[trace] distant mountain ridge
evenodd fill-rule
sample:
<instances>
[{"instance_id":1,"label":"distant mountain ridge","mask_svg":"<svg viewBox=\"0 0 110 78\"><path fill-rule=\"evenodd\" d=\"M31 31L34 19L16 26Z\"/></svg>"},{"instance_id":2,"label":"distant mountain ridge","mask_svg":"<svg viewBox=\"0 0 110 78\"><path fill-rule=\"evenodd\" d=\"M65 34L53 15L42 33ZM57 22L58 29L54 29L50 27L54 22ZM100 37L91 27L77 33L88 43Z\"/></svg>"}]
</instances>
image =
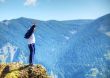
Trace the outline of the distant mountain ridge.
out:
<instances>
[{"instance_id":1,"label":"distant mountain ridge","mask_svg":"<svg viewBox=\"0 0 110 78\"><path fill-rule=\"evenodd\" d=\"M37 26L35 34L36 40L36 46L35 63L39 63L44 65L50 73L51 71L56 74L58 78L74 78L72 77L79 78L94 78L92 77L99 78L109 78L110 76L109 71L110 73L109 65L110 59L109 61L110 45L110 14L107 14L97 19L91 20L75 20L59 21L55 20L43 21L27 18L22 17L17 19L7 20L1 21L0 24L0 55L8 55L9 57L5 59L9 59L11 57L11 50L10 51L10 52L4 52L7 51L2 48L7 46L7 43L11 45L11 46L15 46L18 48L14 51L15 53L13 57L13 61L4 61L7 62L19 62L17 61L21 62L28 63L28 59L29 53L27 45L27 41L24 39L24 35L27 30L32 24L34 22L35 22ZM8 47L6 49L12 49L10 47L8 48ZM3 61L2 59L1 63ZM25 61L24 59L25 57Z\"/></svg>"}]
</instances>

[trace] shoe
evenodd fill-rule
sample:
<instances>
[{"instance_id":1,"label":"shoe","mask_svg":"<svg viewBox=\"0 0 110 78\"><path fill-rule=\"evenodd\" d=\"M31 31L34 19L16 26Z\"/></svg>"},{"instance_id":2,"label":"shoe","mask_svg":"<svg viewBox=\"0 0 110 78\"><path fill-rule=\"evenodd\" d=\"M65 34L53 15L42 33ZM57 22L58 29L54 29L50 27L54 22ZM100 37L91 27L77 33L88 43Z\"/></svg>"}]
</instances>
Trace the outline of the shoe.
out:
<instances>
[{"instance_id":1,"label":"shoe","mask_svg":"<svg viewBox=\"0 0 110 78\"><path fill-rule=\"evenodd\" d=\"M29 64L29 66L33 66L33 64Z\"/></svg>"}]
</instances>

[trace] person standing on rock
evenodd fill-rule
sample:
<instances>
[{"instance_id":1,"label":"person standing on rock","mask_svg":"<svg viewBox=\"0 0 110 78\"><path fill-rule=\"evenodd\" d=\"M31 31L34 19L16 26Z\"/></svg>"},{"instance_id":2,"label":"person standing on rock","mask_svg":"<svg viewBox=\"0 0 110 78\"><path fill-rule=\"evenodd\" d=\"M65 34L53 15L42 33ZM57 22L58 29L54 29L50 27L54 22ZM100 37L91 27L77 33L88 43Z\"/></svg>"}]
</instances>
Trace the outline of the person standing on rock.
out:
<instances>
[{"instance_id":1,"label":"person standing on rock","mask_svg":"<svg viewBox=\"0 0 110 78\"><path fill-rule=\"evenodd\" d=\"M24 37L26 40L27 38L28 43L28 47L30 52L29 59L29 65L33 65L34 58L35 52L35 38L34 33L36 26L34 23L26 33Z\"/></svg>"}]
</instances>

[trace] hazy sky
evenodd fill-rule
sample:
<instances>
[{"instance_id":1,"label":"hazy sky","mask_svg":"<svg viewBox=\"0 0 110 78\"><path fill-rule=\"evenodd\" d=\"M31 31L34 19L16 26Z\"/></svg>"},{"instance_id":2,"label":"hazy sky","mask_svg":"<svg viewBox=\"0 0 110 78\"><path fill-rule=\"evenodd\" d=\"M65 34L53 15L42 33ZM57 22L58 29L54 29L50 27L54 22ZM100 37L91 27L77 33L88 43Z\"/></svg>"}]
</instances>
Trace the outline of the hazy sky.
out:
<instances>
[{"instance_id":1,"label":"hazy sky","mask_svg":"<svg viewBox=\"0 0 110 78\"><path fill-rule=\"evenodd\" d=\"M109 4L110 6L110 0L0 0L0 20L11 19L22 17L32 18L42 20L65 20L82 19L94 19L104 15L110 13L110 9Z\"/></svg>"}]
</instances>

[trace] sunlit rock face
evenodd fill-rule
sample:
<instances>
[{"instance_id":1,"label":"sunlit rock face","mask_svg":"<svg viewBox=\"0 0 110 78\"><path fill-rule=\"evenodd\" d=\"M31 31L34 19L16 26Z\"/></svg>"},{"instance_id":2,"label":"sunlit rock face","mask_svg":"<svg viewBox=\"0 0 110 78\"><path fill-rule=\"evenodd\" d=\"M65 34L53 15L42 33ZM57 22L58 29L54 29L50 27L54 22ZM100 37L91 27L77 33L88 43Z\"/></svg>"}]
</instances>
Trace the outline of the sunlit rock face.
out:
<instances>
[{"instance_id":1,"label":"sunlit rock face","mask_svg":"<svg viewBox=\"0 0 110 78\"><path fill-rule=\"evenodd\" d=\"M11 62L23 62L21 63L26 62L26 57L22 50L21 50L17 47L9 43L7 43L2 47L0 49L0 62L8 63Z\"/></svg>"}]
</instances>

